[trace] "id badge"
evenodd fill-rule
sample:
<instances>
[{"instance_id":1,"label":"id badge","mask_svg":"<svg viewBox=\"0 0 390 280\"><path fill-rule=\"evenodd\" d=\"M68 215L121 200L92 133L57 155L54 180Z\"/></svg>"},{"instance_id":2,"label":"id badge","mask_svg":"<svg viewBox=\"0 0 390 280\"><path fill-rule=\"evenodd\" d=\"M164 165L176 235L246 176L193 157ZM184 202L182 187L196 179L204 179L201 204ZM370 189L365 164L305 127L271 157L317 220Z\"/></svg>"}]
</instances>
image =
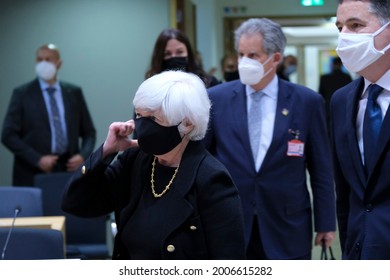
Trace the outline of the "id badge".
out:
<instances>
[{"instance_id":1,"label":"id badge","mask_svg":"<svg viewBox=\"0 0 390 280\"><path fill-rule=\"evenodd\" d=\"M288 145L287 156L303 157L304 155L304 143L301 141L297 139L293 139L288 142Z\"/></svg>"}]
</instances>

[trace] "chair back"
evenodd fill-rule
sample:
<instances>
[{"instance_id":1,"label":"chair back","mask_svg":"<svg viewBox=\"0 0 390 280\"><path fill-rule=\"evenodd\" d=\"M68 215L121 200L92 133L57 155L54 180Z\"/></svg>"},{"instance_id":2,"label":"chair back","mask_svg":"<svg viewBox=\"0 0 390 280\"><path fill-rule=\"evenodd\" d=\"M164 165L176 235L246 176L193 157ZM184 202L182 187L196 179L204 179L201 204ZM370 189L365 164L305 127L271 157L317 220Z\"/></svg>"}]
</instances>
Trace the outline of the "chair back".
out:
<instances>
[{"instance_id":1,"label":"chair back","mask_svg":"<svg viewBox=\"0 0 390 280\"><path fill-rule=\"evenodd\" d=\"M4 260L26 260L49 259L64 259L65 257L63 236L61 231L51 229L35 228L13 228L9 240L8 245L4 254ZM9 228L0 228L0 244L2 252L9 232Z\"/></svg>"},{"instance_id":2,"label":"chair back","mask_svg":"<svg viewBox=\"0 0 390 280\"><path fill-rule=\"evenodd\" d=\"M40 174L35 176L34 181L34 185L42 190L43 206L44 215L49 216L53 216L61 215L66 217L66 238L68 255L71 254L78 255L77 251L82 254L88 259L96 259L109 257L107 241L107 217L105 216L94 218L81 218L62 211L61 206L63 192L66 185L73 173L53 173L51 174Z\"/></svg>"},{"instance_id":3,"label":"chair back","mask_svg":"<svg viewBox=\"0 0 390 280\"><path fill-rule=\"evenodd\" d=\"M20 207L20 212L17 217L43 216L42 193L41 189L31 186L27 187L11 186L2 186L0 189L0 218L7 218L15 216L15 209Z\"/></svg>"}]
</instances>

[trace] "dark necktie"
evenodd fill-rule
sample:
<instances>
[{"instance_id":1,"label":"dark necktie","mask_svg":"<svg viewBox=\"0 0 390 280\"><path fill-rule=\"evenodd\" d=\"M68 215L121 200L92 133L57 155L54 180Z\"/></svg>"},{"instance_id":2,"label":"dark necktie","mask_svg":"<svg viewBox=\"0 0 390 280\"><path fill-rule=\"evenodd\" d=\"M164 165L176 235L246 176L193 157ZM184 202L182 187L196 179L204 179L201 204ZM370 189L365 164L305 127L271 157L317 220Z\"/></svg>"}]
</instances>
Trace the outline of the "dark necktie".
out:
<instances>
[{"instance_id":1,"label":"dark necktie","mask_svg":"<svg viewBox=\"0 0 390 280\"><path fill-rule=\"evenodd\" d=\"M364 118L363 127L363 136L364 152L365 166L367 171L372 170L373 166L372 158L378 139L382 123L382 115L380 106L377 102L377 98L383 89L383 88L375 84L371 84L368 88L368 92L367 105Z\"/></svg>"},{"instance_id":2,"label":"dark necktie","mask_svg":"<svg viewBox=\"0 0 390 280\"><path fill-rule=\"evenodd\" d=\"M57 89L50 87L46 89L49 94L49 98L51 110L54 129L55 143L55 151L53 151L57 154L63 154L66 150L66 142L62 126L59 110L56 99L55 100L54 93Z\"/></svg>"}]
</instances>

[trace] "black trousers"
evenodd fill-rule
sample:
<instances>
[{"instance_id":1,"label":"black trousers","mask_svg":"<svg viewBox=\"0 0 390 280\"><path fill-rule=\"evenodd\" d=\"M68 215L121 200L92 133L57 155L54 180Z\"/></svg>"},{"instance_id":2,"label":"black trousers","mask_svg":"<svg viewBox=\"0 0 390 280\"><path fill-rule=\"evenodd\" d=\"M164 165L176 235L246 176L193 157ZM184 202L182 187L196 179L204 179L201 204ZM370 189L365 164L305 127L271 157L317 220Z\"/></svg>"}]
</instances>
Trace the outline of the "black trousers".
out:
<instances>
[{"instance_id":1,"label":"black trousers","mask_svg":"<svg viewBox=\"0 0 390 280\"><path fill-rule=\"evenodd\" d=\"M246 258L249 260L268 260L268 259L264 251L264 250L260 236L260 233L256 216L254 216L254 218L252 222L252 230L249 242L247 249L247 253Z\"/></svg>"},{"instance_id":2,"label":"black trousers","mask_svg":"<svg viewBox=\"0 0 390 280\"><path fill-rule=\"evenodd\" d=\"M70 153L65 153L61 155L60 154L55 166L53 167L52 172L65 172L67 171L67 167L66 166L67 162L71 156L70 157Z\"/></svg>"},{"instance_id":3,"label":"black trousers","mask_svg":"<svg viewBox=\"0 0 390 280\"><path fill-rule=\"evenodd\" d=\"M252 230L248 246L247 248L246 257L249 260L270 260L267 256L262 243L257 219L257 216L254 216L252 227ZM309 253L309 254L295 258L291 258L291 259L302 260L310 260L311 258L311 253ZM282 230L284 229L279 229Z\"/></svg>"}]
</instances>

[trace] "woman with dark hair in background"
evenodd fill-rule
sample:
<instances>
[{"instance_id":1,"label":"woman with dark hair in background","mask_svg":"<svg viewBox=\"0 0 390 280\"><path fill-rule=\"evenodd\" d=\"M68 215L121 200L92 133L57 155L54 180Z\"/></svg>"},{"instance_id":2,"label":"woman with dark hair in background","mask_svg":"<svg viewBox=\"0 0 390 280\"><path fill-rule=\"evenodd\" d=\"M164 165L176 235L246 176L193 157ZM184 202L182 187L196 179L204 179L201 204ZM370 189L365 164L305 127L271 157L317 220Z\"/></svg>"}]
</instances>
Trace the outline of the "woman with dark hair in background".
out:
<instances>
[{"instance_id":1,"label":"woman with dark hair in background","mask_svg":"<svg viewBox=\"0 0 390 280\"><path fill-rule=\"evenodd\" d=\"M154 47L149 68L145 74L145 80L164 71L173 70L179 70L197 75L204 83L207 88L218 84L219 82L215 77L208 74L204 71L201 62L200 64L197 55L193 50L190 42L188 38L184 33L177 29L167 28L162 31L157 38ZM134 130L132 138L136 139L138 134ZM137 116L134 110L134 118Z\"/></svg>"},{"instance_id":2,"label":"woman with dark hair in background","mask_svg":"<svg viewBox=\"0 0 390 280\"><path fill-rule=\"evenodd\" d=\"M200 63L198 63L195 53L188 38L184 33L177 29L168 28L163 30L159 35L155 43L152 55L150 66L145 75L145 78L148 78L163 71L170 70L180 70L187 72L193 73L201 78L207 87L211 87L219 83L217 79L204 71Z\"/></svg>"}]
</instances>

